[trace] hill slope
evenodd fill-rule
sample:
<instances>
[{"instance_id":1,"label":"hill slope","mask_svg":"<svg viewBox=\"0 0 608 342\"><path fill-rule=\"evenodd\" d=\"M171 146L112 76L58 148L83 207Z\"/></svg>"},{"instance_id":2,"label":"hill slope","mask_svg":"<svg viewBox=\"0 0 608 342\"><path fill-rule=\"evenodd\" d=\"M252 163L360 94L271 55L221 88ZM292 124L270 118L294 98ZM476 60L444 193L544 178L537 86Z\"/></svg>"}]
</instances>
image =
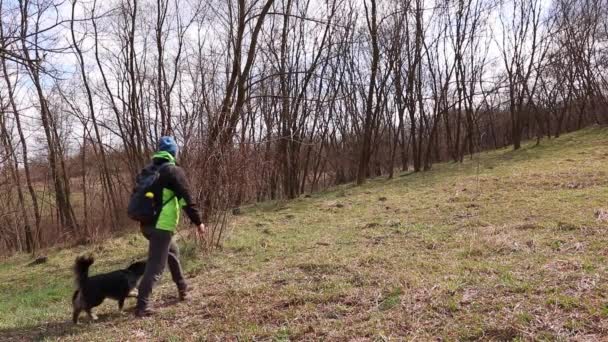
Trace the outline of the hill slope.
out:
<instances>
[{"instance_id":1,"label":"hill slope","mask_svg":"<svg viewBox=\"0 0 608 342\"><path fill-rule=\"evenodd\" d=\"M599 339L608 337L607 224L596 219L595 211L608 207L608 129L593 128L544 142L539 146L527 145L520 151L501 150L479 155L463 164L440 164L428 173L402 174L394 180L376 179L361 187L345 186L326 193L282 203L267 203L245 208L242 215L233 218L233 229L222 250L211 256L199 257L191 244L181 242L190 283L195 287L189 303L175 303L175 291L167 274L155 294L158 316L137 321L130 313L118 314L114 302L104 303L97 311L101 321L73 326L69 323L71 284L70 265L77 254L93 250L99 258L92 273L119 267L144 254L146 242L135 233L103 244L50 253L49 264L25 267L27 256L18 256L0 264L0 291L4 297L0 303L0 340L14 339L81 340L178 340L261 339L290 340L310 339L343 340L357 337L366 339L429 339L436 336L451 340Z\"/></svg>"}]
</instances>

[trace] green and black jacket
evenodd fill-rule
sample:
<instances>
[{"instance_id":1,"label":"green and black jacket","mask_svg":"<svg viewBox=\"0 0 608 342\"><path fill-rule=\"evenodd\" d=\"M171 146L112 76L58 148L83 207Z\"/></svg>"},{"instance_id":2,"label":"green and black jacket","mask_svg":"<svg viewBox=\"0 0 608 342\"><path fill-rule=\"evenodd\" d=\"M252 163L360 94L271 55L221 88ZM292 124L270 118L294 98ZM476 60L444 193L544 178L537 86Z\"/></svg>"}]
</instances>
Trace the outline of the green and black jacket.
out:
<instances>
[{"instance_id":1,"label":"green and black jacket","mask_svg":"<svg viewBox=\"0 0 608 342\"><path fill-rule=\"evenodd\" d=\"M202 220L198 209L191 192L189 184L183 169L175 164L175 159L170 153L163 151L153 154L153 163L156 165L170 164L160 169L160 176L158 180L158 185L162 190L162 204L164 204L157 219L155 227L158 229L167 231L174 232L179 222L180 214L182 207L193 224L200 225Z\"/></svg>"}]
</instances>

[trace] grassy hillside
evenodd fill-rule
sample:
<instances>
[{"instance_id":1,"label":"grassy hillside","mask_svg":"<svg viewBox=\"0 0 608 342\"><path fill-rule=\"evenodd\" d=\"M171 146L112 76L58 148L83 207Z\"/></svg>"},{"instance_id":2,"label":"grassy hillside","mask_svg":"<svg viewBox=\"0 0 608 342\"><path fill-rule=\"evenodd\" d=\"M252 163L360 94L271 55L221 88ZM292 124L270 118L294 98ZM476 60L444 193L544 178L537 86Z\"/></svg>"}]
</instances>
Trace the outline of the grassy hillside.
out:
<instances>
[{"instance_id":1,"label":"grassy hillside","mask_svg":"<svg viewBox=\"0 0 608 342\"><path fill-rule=\"evenodd\" d=\"M232 231L222 250L210 256L200 256L190 244L181 242L189 280L194 289L189 303L176 303L176 294L167 273L155 293L157 317L135 320L130 312L119 314L112 300L96 309L101 321L74 326L70 323L71 263L76 255L93 250L100 261L93 265L92 273L121 267L144 255L146 241L135 233L103 244L49 253L48 264L27 267L27 256L18 256L0 264L0 340L40 339L69 341L152 340L314 340L428 340L436 336L449 340L588 340L608 338L608 285L607 281L608 224L596 219L596 211L608 207L608 129L593 128L544 142L539 146L527 145L520 151L502 150L481 154L463 164L437 164L432 172L400 175L395 180L376 179L361 187L346 186L321 194L282 203L265 203L243 209L243 214L232 219Z\"/></svg>"}]
</instances>

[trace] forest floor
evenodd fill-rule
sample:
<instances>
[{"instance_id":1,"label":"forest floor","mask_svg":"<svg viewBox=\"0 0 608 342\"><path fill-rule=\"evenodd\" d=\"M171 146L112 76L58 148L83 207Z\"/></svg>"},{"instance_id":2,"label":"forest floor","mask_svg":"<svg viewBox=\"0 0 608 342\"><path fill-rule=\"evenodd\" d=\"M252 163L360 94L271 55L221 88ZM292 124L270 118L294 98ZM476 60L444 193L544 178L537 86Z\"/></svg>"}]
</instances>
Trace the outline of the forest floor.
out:
<instances>
[{"instance_id":1,"label":"forest floor","mask_svg":"<svg viewBox=\"0 0 608 342\"><path fill-rule=\"evenodd\" d=\"M592 128L542 142L539 147L530 142L517 152L507 148L477 155L461 164L453 163L436 164L431 172L398 174L394 180L375 179L360 187L348 185L291 201L263 203L242 208L242 214L231 217L231 230L221 249L210 255L201 255L187 239L180 240L186 273L193 290L189 302L178 302L168 273L154 293L156 317L135 319L131 311L135 301L131 299L121 314L111 299L96 309L100 321L90 322L85 316L76 327L71 322L72 262L79 253L94 252L98 261L92 266L91 274L120 268L145 255L146 241L136 232L95 245L48 251L48 263L26 267L31 258L22 254L0 262L0 341L45 340L77 341L310 340L604 340L608 339L608 223L602 220L602 209L608 214L608 128Z\"/></svg>"}]
</instances>

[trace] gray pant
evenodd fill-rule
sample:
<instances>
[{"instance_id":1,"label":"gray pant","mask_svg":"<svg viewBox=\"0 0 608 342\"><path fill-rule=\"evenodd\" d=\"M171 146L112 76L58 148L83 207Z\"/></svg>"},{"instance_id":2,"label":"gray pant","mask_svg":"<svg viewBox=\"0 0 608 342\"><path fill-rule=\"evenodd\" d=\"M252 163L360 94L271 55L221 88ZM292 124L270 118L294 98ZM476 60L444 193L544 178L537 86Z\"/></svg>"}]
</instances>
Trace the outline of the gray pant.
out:
<instances>
[{"instance_id":1,"label":"gray pant","mask_svg":"<svg viewBox=\"0 0 608 342\"><path fill-rule=\"evenodd\" d=\"M185 290L186 285L179 259L179 252L177 244L173 241L171 232L157 229L152 226L146 226L141 228L143 235L149 242L148 257L145 272L139 285L138 292L137 309L147 309L150 295L155 284L160 280L166 264L168 263L172 278L176 285L179 291Z\"/></svg>"}]
</instances>

